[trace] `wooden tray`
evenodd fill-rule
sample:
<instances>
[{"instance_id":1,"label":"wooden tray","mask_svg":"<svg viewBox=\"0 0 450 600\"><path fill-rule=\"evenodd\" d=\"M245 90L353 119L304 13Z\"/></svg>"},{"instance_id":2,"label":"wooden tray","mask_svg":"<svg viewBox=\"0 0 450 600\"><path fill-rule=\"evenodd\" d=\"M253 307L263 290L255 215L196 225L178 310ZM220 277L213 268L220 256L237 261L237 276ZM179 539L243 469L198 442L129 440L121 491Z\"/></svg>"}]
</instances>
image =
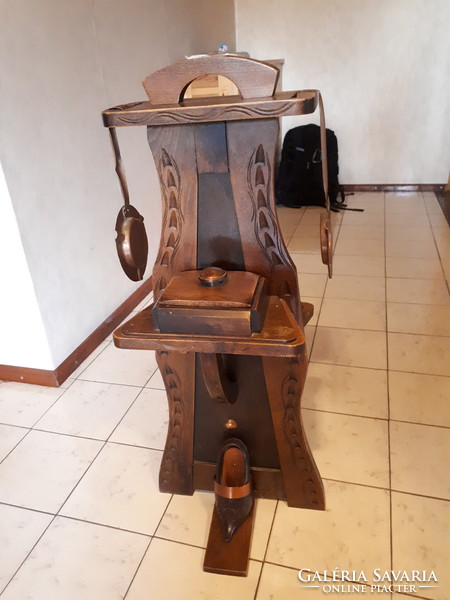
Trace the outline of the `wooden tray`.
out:
<instances>
[{"instance_id":1,"label":"wooden tray","mask_svg":"<svg viewBox=\"0 0 450 600\"><path fill-rule=\"evenodd\" d=\"M152 314L153 304L139 313L114 332L114 344L120 348L171 351L186 353L193 352L235 354L247 354L257 356L271 356L288 357L300 355L305 351L305 341L303 332L285 301L275 296L270 296L263 325L261 331L248 336L187 335L181 334L161 333L154 325Z\"/></svg>"}]
</instances>

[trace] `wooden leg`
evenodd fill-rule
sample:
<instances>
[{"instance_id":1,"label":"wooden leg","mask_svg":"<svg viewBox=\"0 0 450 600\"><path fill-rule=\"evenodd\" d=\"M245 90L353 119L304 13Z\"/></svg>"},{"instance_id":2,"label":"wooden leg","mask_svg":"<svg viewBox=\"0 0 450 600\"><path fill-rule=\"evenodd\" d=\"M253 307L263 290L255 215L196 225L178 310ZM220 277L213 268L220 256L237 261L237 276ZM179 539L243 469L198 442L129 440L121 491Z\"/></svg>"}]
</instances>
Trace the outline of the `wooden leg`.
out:
<instances>
[{"instance_id":1,"label":"wooden leg","mask_svg":"<svg viewBox=\"0 0 450 600\"><path fill-rule=\"evenodd\" d=\"M156 352L156 358L166 389L169 407L169 424L167 438L160 469L159 482L159 490L163 492L192 495L194 491L193 482L193 450L194 416L195 374L195 353L183 354L165 351Z\"/></svg>"},{"instance_id":2,"label":"wooden leg","mask_svg":"<svg viewBox=\"0 0 450 600\"><path fill-rule=\"evenodd\" d=\"M288 505L293 507L325 510L324 492L321 478L308 444L301 420L300 406L301 394L303 390L307 367L306 354L295 358L263 357L264 372L267 388L283 481Z\"/></svg>"}]
</instances>

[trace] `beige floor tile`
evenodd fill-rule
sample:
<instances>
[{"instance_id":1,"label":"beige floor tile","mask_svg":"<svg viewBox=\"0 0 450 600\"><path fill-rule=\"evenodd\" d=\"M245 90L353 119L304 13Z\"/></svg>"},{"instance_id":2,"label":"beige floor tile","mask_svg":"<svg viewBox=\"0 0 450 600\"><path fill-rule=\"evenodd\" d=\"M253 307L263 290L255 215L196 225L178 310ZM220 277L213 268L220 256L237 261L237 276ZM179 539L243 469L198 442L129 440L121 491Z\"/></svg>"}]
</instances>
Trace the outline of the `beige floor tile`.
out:
<instances>
[{"instance_id":1,"label":"beige floor tile","mask_svg":"<svg viewBox=\"0 0 450 600\"><path fill-rule=\"evenodd\" d=\"M263 567L257 594L255 600L291 600L294 598L301 598L300 594L302 593L303 589L307 584L299 582L299 570L266 563Z\"/></svg>"},{"instance_id":2,"label":"beige floor tile","mask_svg":"<svg viewBox=\"0 0 450 600\"><path fill-rule=\"evenodd\" d=\"M214 494L207 492L195 492L193 496L174 495L163 517L155 535L162 538L205 548L207 543L214 504ZM275 500L257 499L255 505L254 527L251 544L250 558L263 561L265 553L277 503Z\"/></svg>"},{"instance_id":3,"label":"beige floor tile","mask_svg":"<svg viewBox=\"0 0 450 600\"><path fill-rule=\"evenodd\" d=\"M375 277L344 275L334 275L332 279L328 280L325 292L325 298L334 298L354 300L364 300L380 302L385 302L385 277Z\"/></svg>"},{"instance_id":4,"label":"beige floor tile","mask_svg":"<svg viewBox=\"0 0 450 600\"><path fill-rule=\"evenodd\" d=\"M50 515L6 505L0 505L0 540L2 557L0 563L0 594L10 579L21 564L51 521L53 517Z\"/></svg>"},{"instance_id":5,"label":"beige floor tile","mask_svg":"<svg viewBox=\"0 0 450 600\"><path fill-rule=\"evenodd\" d=\"M325 327L335 327L353 329L361 329L381 331L386 331L386 311L384 302L376 302L364 300L356 300L325 298L323 301L319 321L319 325Z\"/></svg>"},{"instance_id":6,"label":"beige floor tile","mask_svg":"<svg viewBox=\"0 0 450 600\"><path fill-rule=\"evenodd\" d=\"M169 415L167 398L165 390L152 389L146 388L141 392L136 400L117 427L111 436L109 441L155 449L163 450L165 445L168 427Z\"/></svg>"},{"instance_id":7,"label":"beige floor tile","mask_svg":"<svg viewBox=\"0 0 450 600\"><path fill-rule=\"evenodd\" d=\"M344 222L340 227L338 240L374 240L383 241L385 237L385 233L384 226L370 226L348 225Z\"/></svg>"},{"instance_id":8,"label":"beige floor tile","mask_svg":"<svg viewBox=\"0 0 450 600\"><path fill-rule=\"evenodd\" d=\"M417 279L394 278L387 278L386 282L387 290L387 302L395 302L442 305L450 305L450 296L445 280Z\"/></svg>"},{"instance_id":9,"label":"beige floor tile","mask_svg":"<svg viewBox=\"0 0 450 600\"><path fill-rule=\"evenodd\" d=\"M425 204L422 198L417 197L405 198L388 198L387 196L385 205L386 215L396 214L407 215L418 215L425 216L427 215Z\"/></svg>"},{"instance_id":10,"label":"beige floor tile","mask_svg":"<svg viewBox=\"0 0 450 600\"><path fill-rule=\"evenodd\" d=\"M450 362L448 358L450 355L450 339L443 337L396 333L388 333L388 344L389 366L390 370L437 375L450 376Z\"/></svg>"},{"instance_id":11,"label":"beige floor tile","mask_svg":"<svg viewBox=\"0 0 450 600\"><path fill-rule=\"evenodd\" d=\"M315 237L293 236L290 241L288 247L289 252L296 252L312 254L320 254L320 245L319 230L317 230L317 234Z\"/></svg>"},{"instance_id":12,"label":"beige floor tile","mask_svg":"<svg viewBox=\"0 0 450 600\"><path fill-rule=\"evenodd\" d=\"M286 246L287 246L292 237L293 234L295 230L295 225L285 225L280 228L281 233L281 236Z\"/></svg>"},{"instance_id":13,"label":"beige floor tile","mask_svg":"<svg viewBox=\"0 0 450 600\"><path fill-rule=\"evenodd\" d=\"M289 221L296 220L298 221L304 212L306 207L296 208L292 208L281 205L277 205L276 210L277 215L280 222L284 220Z\"/></svg>"},{"instance_id":14,"label":"beige floor tile","mask_svg":"<svg viewBox=\"0 0 450 600\"><path fill-rule=\"evenodd\" d=\"M427 258L438 258L435 242L431 239L419 240L406 240L390 238L386 240L386 256L391 257Z\"/></svg>"},{"instance_id":15,"label":"beige floor tile","mask_svg":"<svg viewBox=\"0 0 450 600\"><path fill-rule=\"evenodd\" d=\"M311 355L311 350L313 347L314 342L317 329L318 328L314 325L307 325L305 328L305 335L306 347L309 355Z\"/></svg>"},{"instance_id":16,"label":"beige floor tile","mask_svg":"<svg viewBox=\"0 0 450 600\"><path fill-rule=\"evenodd\" d=\"M306 382L302 398L302 407L340 413L379 418L388 418L387 385L387 371L351 367L347 367L310 362L307 375Z\"/></svg>"},{"instance_id":17,"label":"beige floor tile","mask_svg":"<svg viewBox=\"0 0 450 600\"><path fill-rule=\"evenodd\" d=\"M401 491L446 499L450 499L450 480L448 476L448 466L450 462L450 429L430 426L392 421L390 425L390 437L392 489Z\"/></svg>"},{"instance_id":18,"label":"beige floor tile","mask_svg":"<svg viewBox=\"0 0 450 600\"><path fill-rule=\"evenodd\" d=\"M334 256L333 265L333 271L335 275L351 275L377 277L384 277L385 273L385 259L381 257L343 256L337 255L339 256Z\"/></svg>"},{"instance_id":19,"label":"beige floor tile","mask_svg":"<svg viewBox=\"0 0 450 600\"><path fill-rule=\"evenodd\" d=\"M299 279L301 282L301 276L305 273L328 274L327 266L323 264L321 258L320 254L311 254L291 253L291 257L294 263L299 274Z\"/></svg>"},{"instance_id":20,"label":"beige floor tile","mask_svg":"<svg viewBox=\"0 0 450 600\"><path fill-rule=\"evenodd\" d=\"M431 229L436 240L443 241L450 241L450 228L447 226L436 226Z\"/></svg>"},{"instance_id":21,"label":"beige floor tile","mask_svg":"<svg viewBox=\"0 0 450 600\"><path fill-rule=\"evenodd\" d=\"M170 499L170 495L159 493L158 478L162 453L158 451L108 443L103 449L96 460L60 511L62 515L145 534L153 535Z\"/></svg>"},{"instance_id":22,"label":"beige floor tile","mask_svg":"<svg viewBox=\"0 0 450 600\"><path fill-rule=\"evenodd\" d=\"M386 257L386 274L388 278L392 277L422 279L443 279L444 276L441 264L438 259L424 258Z\"/></svg>"},{"instance_id":23,"label":"beige floor tile","mask_svg":"<svg viewBox=\"0 0 450 600\"><path fill-rule=\"evenodd\" d=\"M144 536L57 517L27 559L3 594L2 600L48 599L81 600L103 599L108 600L123 598L132 577L144 553L149 540Z\"/></svg>"},{"instance_id":24,"label":"beige floor tile","mask_svg":"<svg viewBox=\"0 0 450 600\"><path fill-rule=\"evenodd\" d=\"M389 377L390 418L395 420L450 427L450 378L429 375L391 371Z\"/></svg>"},{"instance_id":25,"label":"beige floor tile","mask_svg":"<svg viewBox=\"0 0 450 600\"><path fill-rule=\"evenodd\" d=\"M57 400L64 393L64 389L51 388L42 386L11 382L2 381L0 384L0 423L26 427L32 427L36 422Z\"/></svg>"},{"instance_id":26,"label":"beige floor tile","mask_svg":"<svg viewBox=\"0 0 450 600\"><path fill-rule=\"evenodd\" d=\"M383 192L356 192L355 194L346 196L346 203L348 207L355 208L363 208L364 212L384 214L385 206L385 202L384 200L385 196Z\"/></svg>"},{"instance_id":27,"label":"beige floor tile","mask_svg":"<svg viewBox=\"0 0 450 600\"><path fill-rule=\"evenodd\" d=\"M409 191L403 192L393 191L391 192L385 192L385 198L386 204L393 201L398 202L423 201L423 193L416 191Z\"/></svg>"},{"instance_id":28,"label":"beige floor tile","mask_svg":"<svg viewBox=\"0 0 450 600\"><path fill-rule=\"evenodd\" d=\"M320 581L314 580L315 574L305 570L300 573L299 570L275 565L268 563L264 563L263 569L257 595L255 600L292 600L296 598L300 599L312 597L315 598L323 598L330 594L336 596L340 593L356 598L369 595L370 585L364 584L364 580L357 582L348 582L330 581L330 574L326 581ZM389 593L379 593L383 600L391 600L391 594ZM354 576L359 578L359 572Z\"/></svg>"},{"instance_id":29,"label":"beige floor tile","mask_svg":"<svg viewBox=\"0 0 450 600\"><path fill-rule=\"evenodd\" d=\"M378 369L386 369L386 334L382 332L360 330L356 330L322 327L318 327L314 343L314 346L311 358L312 361L346 366L363 367Z\"/></svg>"},{"instance_id":30,"label":"beige floor tile","mask_svg":"<svg viewBox=\"0 0 450 600\"><path fill-rule=\"evenodd\" d=\"M92 438L106 440L137 396L141 388L136 387L77 380L37 423L34 428L48 431Z\"/></svg>"},{"instance_id":31,"label":"beige floor tile","mask_svg":"<svg viewBox=\"0 0 450 600\"><path fill-rule=\"evenodd\" d=\"M339 236L335 250L335 255L360 256L367 256L384 257L385 253L384 240L379 240L361 239L357 240L353 239L344 239Z\"/></svg>"},{"instance_id":32,"label":"beige floor tile","mask_svg":"<svg viewBox=\"0 0 450 600\"><path fill-rule=\"evenodd\" d=\"M432 213L428 215L429 220L433 228L434 227L443 227L448 226L447 220L442 211L439 213Z\"/></svg>"},{"instance_id":33,"label":"beige floor tile","mask_svg":"<svg viewBox=\"0 0 450 600\"><path fill-rule=\"evenodd\" d=\"M420 227L426 224L431 225L429 215L425 214L427 213L421 214L395 213L390 213L386 212L386 227L396 227L400 228L405 227Z\"/></svg>"},{"instance_id":34,"label":"beige floor tile","mask_svg":"<svg viewBox=\"0 0 450 600\"><path fill-rule=\"evenodd\" d=\"M24 437L30 430L29 429L15 426L3 425L0 424L0 463L13 449Z\"/></svg>"},{"instance_id":35,"label":"beige floor tile","mask_svg":"<svg viewBox=\"0 0 450 600\"><path fill-rule=\"evenodd\" d=\"M290 239L291 242L295 240L300 240L303 238L312 238L316 239L319 235L320 230L319 225L319 221L312 221L314 222L307 221L305 222L301 221L296 227Z\"/></svg>"},{"instance_id":36,"label":"beige floor tile","mask_svg":"<svg viewBox=\"0 0 450 600\"><path fill-rule=\"evenodd\" d=\"M75 380L75 378L69 377L62 383L61 383L58 389L62 391L69 388L73 383Z\"/></svg>"},{"instance_id":37,"label":"beige floor tile","mask_svg":"<svg viewBox=\"0 0 450 600\"><path fill-rule=\"evenodd\" d=\"M308 322L309 325L313 326L317 325L318 318L321 311L322 297L316 297L302 296L302 302L309 303L314 306L314 313L312 317Z\"/></svg>"},{"instance_id":38,"label":"beige floor tile","mask_svg":"<svg viewBox=\"0 0 450 600\"><path fill-rule=\"evenodd\" d=\"M446 240L445 241L441 240L436 240L436 244L439 255L441 259L441 260L446 261L450 260L450 241Z\"/></svg>"},{"instance_id":39,"label":"beige floor tile","mask_svg":"<svg viewBox=\"0 0 450 600\"><path fill-rule=\"evenodd\" d=\"M152 388L156 389L165 390L164 382L163 381L160 370L157 368L151 378L146 385L146 388Z\"/></svg>"},{"instance_id":40,"label":"beige floor tile","mask_svg":"<svg viewBox=\"0 0 450 600\"><path fill-rule=\"evenodd\" d=\"M35 431L31 431L0 465L0 502L12 504L43 511L56 513L90 465L102 446L101 442L82 438Z\"/></svg>"},{"instance_id":41,"label":"beige floor tile","mask_svg":"<svg viewBox=\"0 0 450 600\"><path fill-rule=\"evenodd\" d=\"M93 361L109 344L112 339L112 332L106 341L104 341L100 344L95 349L77 368L71 375L72 378L76 379Z\"/></svg>"},{"instance_id":42,"label":"beige floor tile","mask_svg":"<svg viewBox=\"0 0 450 600\"><path fill-rule=\"evenodd\" d=\"M322 297L327 283L327 275L323 274L310 274L304 273L299 276L299 283L300 293L303 300L303 295L309 297Z\"/></svg>"},{"instance_id":43,"label":"beige floor tile","mask_svg":"<svg viewBox=\"0 0 450 600\"><path fill-rule=\"evenodd\" d=\"M353 225L360 226L371 226L369 227L378 226L376 227L384 226L385 218L384 213L364 212L346 212L344 216L342 221L342 225L347 226Z\"/></svg>"},{"instance_id":44,"label":"beige floor tile","mask_svg":"<svg viewBox=\"0 0 450 600\"><path fill-rule=\"evenodd\" d=\"M279 502L269 544L266 561L298 569L305 568L322 572L326 569L331 571L339 565L348 570L366 570L371 573L374 568L390 569L390 553L389 492L385 490L343 483L325 481L325 495L327 508L325 511L303 510L288 507L284 502Z\"/></svg>"},{"instance_id":45,"label":"beige floor tile","mask_svg":"<svg viewBox=\"0 0 450 600\"><path fill-rule=\"evenodd\" d=\"M313 455L322 477L329 479L374 486L388 488L389 484L388 422L383 420L304 409L302 413L305 430Z\"/></svg>"},{"instance_id":46,"label":"beige floor tile","mask_svg":"<svg viewBox=\"0 0 450 600\"><path fill-rule=\"evenodd\" d=\"M393 332L410 333L439 336L450 336L450 306L395 303L387 303L388 330Z\"/></svg>"},{"instance_id":47,"label":"beige floor tile","mask_svg":"<svg viewBox=\"0 0 450 600\"><path fill-rule=\"evenodd\" d=\"M417 596L438 600L448 600L448 592L450 588L450 570L448 566L450 530L450 502L393 492L392 497L393 570L416 570L429 572L434 571L438 580L437 584L432 581L425 585L437 585L437 588L417 588ZM406 600L405 596L398 597Z\"/></svg>"},{"instance_id":48,"label":"beige floor tile","mask_svg":"<svg viewBox=\"0 0 450 600\"><path fill-rule=\"evenodd\" d=\"M450 259L442 259L442 266L444 273L444 275L447 281L447 284L449 287L450 290Z\"/></svg>"},{"instance_id":49,"label":"beige floor tile","mask_svg":"<svg viewBox=\"0 0 450 600\"><path fill-rule=\"evenodd\" d=\"M427 218L421 224L397 226L388 224L386 227L386 240L433 240L433 235L431 227Z\"/></svg>"},{"instance_id":50,"label":"beige floor tile","mask_svg":"<svg viewBox=\"0 0 450 600\"><path fill-rule=\"evenodd\" d=\"M160 539L153 539L127 595L127 600L149 600L150 596L156 600L197 600L201 599L224 600L235 598L242 600L253 600L255 593L261 569L261 562L250 560L248 577L242 577L222 576L204 572L202 568L204 557L204 550Z\"/></svg>"},{"instance_id":51,"label":"beige floor tile","mask_svg":"<svg viewBox=\"0 0 450 600\"><path fill-rule=\"evenodd\" d=\"M308 225L315 225L319 227L321 215L325 213L325 209L321 207L311 206L306 209L304 214L302 217L299 225L300 227ZM331 222L333 230L337 229L341 224L343 220L343 212L337 212L331 211Z\"/></svg>"},{"instance_id":52,"label":"beige floor tile","mask_svg":"<svg viewBox=\"0 0 450 600\"><path fill-rule=\"evenodd\" d=\"M157 368L154 352L138 350L119 349L110 344L83 372L79 378L85 380L120 384L138 386L143 387Z\"/></svg>"},{"instance_id":53,"label":"beige floor tile","mask_svg":"<svg viewBox=\"0 0 450 600\"><path fill-rule=\"evenodd\" d=\"M305 210L301 218L301 224L311 223L315 223L319 224L320 220L321 214L325 212L323 207L316 206L308 206ZM342 218L339 213L332 213L332 220L335 222L340 221Z\"/></svg>"}]
</instances>

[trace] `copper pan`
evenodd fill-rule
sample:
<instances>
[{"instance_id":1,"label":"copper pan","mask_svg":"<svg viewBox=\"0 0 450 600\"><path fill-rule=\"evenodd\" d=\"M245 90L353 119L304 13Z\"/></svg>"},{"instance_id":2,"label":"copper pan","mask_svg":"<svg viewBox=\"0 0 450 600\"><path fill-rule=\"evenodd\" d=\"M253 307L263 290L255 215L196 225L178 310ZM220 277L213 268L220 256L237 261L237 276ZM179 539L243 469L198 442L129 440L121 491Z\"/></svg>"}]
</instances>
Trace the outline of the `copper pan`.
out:
<instances>
[{"instance_id":1,"label":"copper pan","mask_svg":"<svg viewBox=\"0 0 450 600\"><path fill-rule=\"evenodd\" d=\"M116 222L115 229L117 233L116 242L117 251L121 265L125 273L131 280L136 281L142 280L146 268L148 253L148 241L142 215L130 204L128 188L119 148L117 136L115 128L111 127L109 130L115 157L116 165L115 169L118 176L120 185L124 200L124 205L119 212Z\"/></svg>"}]
</instances>

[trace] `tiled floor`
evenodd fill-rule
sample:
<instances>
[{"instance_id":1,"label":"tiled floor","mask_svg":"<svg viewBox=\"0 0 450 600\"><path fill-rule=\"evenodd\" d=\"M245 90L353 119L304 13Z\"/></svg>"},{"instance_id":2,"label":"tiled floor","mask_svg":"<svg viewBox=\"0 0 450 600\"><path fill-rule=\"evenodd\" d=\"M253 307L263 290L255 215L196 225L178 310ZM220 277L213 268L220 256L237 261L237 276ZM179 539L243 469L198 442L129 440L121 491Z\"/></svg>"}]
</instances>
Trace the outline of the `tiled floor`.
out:
<instances>
[{"instance_id":1,"label":"tiled floor","mask_svg":"<svg viewBox=\"0 0 450 600\"><path fill-rule=\"evenodd\" d=\"M159 494L157 480L168 417L165 395L152 353L115 349L109 337L59 390L0 382L0 600L219 600L237 597L243 600L307 600L327 596L321 589L306 589L298 578L298 569L364 571L369 577L374 569L436 572L438 587L416 587L417 593L353 593L353 597L450 599L450 298L446 280L450 277L450 232L433 194L356 194L348 203L366 210L334 215L336 247L334 278L328 281L319 254L318 209L279 209L280 221L299 275L302 297L315 305L316 315L307 328L311 359L303 401L303 417L312 450L324 479L327 507L325 512L294 509L273 500L258 500L248 578L236 578L203 573L202 564L214 495L197 491L192 498Z\"/></svg>"}]
</instances>

